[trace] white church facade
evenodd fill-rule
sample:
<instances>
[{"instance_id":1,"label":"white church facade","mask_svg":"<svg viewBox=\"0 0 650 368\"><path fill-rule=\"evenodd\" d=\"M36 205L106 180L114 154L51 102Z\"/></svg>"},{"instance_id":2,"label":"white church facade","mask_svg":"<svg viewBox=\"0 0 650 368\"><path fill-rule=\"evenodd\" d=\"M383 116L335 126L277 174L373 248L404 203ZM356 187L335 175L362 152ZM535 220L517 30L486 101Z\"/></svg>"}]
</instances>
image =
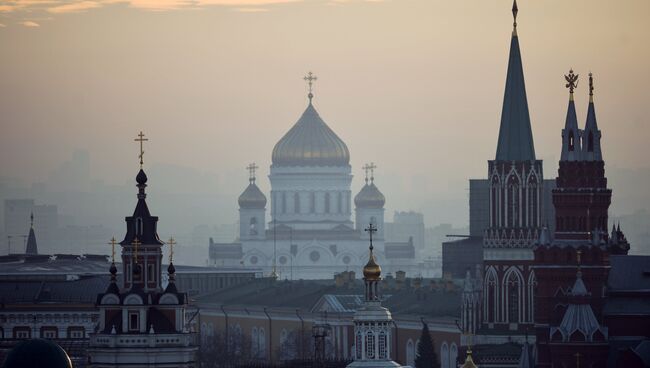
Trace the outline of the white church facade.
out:
<instances>
[{"instance_id":1,"label":"white church facade","mask_svg":"<svg viewBox=\"0 0 650 368\"><path fill-rule=\"evenodd\" d=\"M348 147L322 119L312 103L313 95L310 89L308 106L299 119L287 133L278 141L273 150L269 178L271 186L270 202L256 184L255 165L249 166L250 173L249 184L239 198L239 237L233 243L217 243L210 241L210 264L219 267L250 267L261 268L265 274L274 274L281 278L295 279L302 278L331 278L335 273L357 269L363 265L367 254L368 235L362 230L371 223L378 228L375 238L376 255L388 271L402 270L413 274L418 273L412 242L391 243L387 258L384 238L384 211L385 198L374 183L374 165L363 166L366 172L365 184L353 199L351 187L353 177ZM311 74L304 79L310 82L315 79ZM270 218L267 222L267 205Z\"/></svg>"}]
</instances>

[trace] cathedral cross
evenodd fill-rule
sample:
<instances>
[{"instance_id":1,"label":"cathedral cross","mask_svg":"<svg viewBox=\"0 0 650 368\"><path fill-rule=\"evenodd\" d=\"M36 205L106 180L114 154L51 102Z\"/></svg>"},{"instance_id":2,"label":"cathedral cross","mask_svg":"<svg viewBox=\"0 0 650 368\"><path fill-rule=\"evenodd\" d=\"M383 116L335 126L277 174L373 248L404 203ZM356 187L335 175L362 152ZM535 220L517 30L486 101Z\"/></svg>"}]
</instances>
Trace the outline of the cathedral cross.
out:
<instances>
[{"instance_id":1,"label":"cathedral cross","mask_svg":"<svg viewBox=\"0 0 650 368\"><path fill-rule=\"evenodd\" d=\"M313 96L313 90L312 88L313 82L317 80L317 77L310 71L307 76L306 75L303 79L308 83L309 92L308 96L310 103L311 103Z\"/></svg>"},{"instance_id":2,"label":"cathedral cross","mask_svg":"<svg viewBox=\"0 0 650 368\"><path fill-rule=\"evenodd\" d=\"M593 75L590 71L589 76L589 95L591 100L593 97L593 92L594 88L593 83Z\"/></svg>"},{"instance_id":3,"label":"cathedral cross","mask_svg":"<svg viewBox=\"0 0 650 368\"><path fill-rule=\"evenodd\" d=\"M253 162L246 167L249 172L249 179L250 183L256 182L255 181L255 172L259 167Z\"/></svg>"},{"instance_id":4,"label":"cathedral cross","mask_svg":"<svg viewBox=\"0 0 650 368\"><path fill-rule=\"evenodd\" d=\"M175 238L171 237L170 238L167 242L167 244L169 244L170 248L169 261L171 265L173 258L173 248L176 243L178 243L173 239Z\"/></svg>"},{"instance_id":5,"label":"cathedral cross","mask_svg":"<svg viewBox=\"0 0 650 368\"><path fill-rule=\"evenodd\" d=\"M576 89L578 85L578 79L579 75L574 73L572 69L570 69L569 74L564 76L566 81L567 81L566 88L569 88L570 94L572 95L574 91L575 87Z\"/></svg>"},{"instance_id":6,"label":"cathedral cross","mask_svg":"<svg viewBox=\"0 0 650 368\"><path fill-rule=\"evenodd\" d=\"M140 131L139 135L138 133L138 138L137 138L133 140L140 143L140 152L139 156L140 160L140 165L142 169L143 161L143 157L144 153L143 146L143 142L148 141L148 138L144 138L145 135L144 135L142 131Z\"/></svg>"},{"instance_id":7,"label":"cathedral cross","mask_svg":"<svg viewBox=\"0 0 650 368\"><path fill-rule=\"evenodd\" d=\"M365 229L364 230L369 233L370 244L370 248L372 251L373 247L372 242L373 233L376 232L377 232L377 227L371 223L370 223L368 227Z\"/></svg>"},{"instance_id":8,"label":"cathedral cross","mask_svg":"<svg viewBox=\"0 0 650 368\"><path fill-rule=\"evenodd\" d=\"M113 237L112 237L109 244L112 246L112 251L111 255L112 259L112 263L116 262L115 261L115 251L116 239Z\"/></svg>"},{"instance_id":9,"label":"cathedral cross","mask_svg":"<svg viewBox=\"0 0 650 368\"><path fill-rule=\"evenodd\" d=\"M142 244L138 238L136 236L135 238L132 243L132 244L134 247L134 254L135 264L139 263L138 262L138 246Z\"/></svg>"},{"instance_id":10,"label":"cathedral cross","mask_svg":"<svg viewBox=\"0 0 650 368\"><path fill-rule=\"evenodd\" d=\"M374 169L378 168L377 167L374 163L375 162L371 162L370 165L366 165L367 169L366 170L370 170L370 177L371 183L374 182ZM366 172L366 177L367 175L367 171Z\"/></svg>"}]
</instances>

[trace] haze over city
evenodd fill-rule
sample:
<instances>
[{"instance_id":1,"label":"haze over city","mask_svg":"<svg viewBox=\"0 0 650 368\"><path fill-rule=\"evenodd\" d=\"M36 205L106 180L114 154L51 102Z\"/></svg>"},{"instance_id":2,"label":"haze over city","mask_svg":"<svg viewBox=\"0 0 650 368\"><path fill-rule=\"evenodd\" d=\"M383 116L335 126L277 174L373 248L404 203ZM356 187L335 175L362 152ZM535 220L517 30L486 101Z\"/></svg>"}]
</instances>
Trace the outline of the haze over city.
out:
<instances>
[{"instance_id":1,"label":"haze over city","mask_svg":"<svg viewBox=\"0 0 650 368\"><path fill-rule=\"evenodd\" d=\"M232 224L237 221L237 197L247 185L246 164L254 161L260 166L257 183L264 193L270 192L268 176L272 147L296 121L307 104L307 87L302 77L311 70L319 77L314 84L314 104L325 121L346 142L351 154L354 193L363 185L362 164L375 161L377 182L386 196L387 219L394 210L414 210L424 213L427 227L447 222L460 229L467 226L468 179L486 177L486 161L495 155L512 21L508 1L441 2L424 0L365 1L294 1L272 0L182 1L13 1L0 4L0 104L2 131L0 138L0 190L3 199L30 197L41 203L54 204L76 224L100 224L119 232L135 192L134 179L138 167L135 134L143 130L150 140L145 149L153 211L160 216L166 232L190 233L196 225ZM627 216L650 208L647 184L650 174L646 104L650 82L650 43L649 2L632 0L623 5L610 1L523 2L518 24L536 154L544 163L545 178L555 178L568 96L563 75L572 68L581 76L575 96L579 123L585 120L587 104L586 73L594 72L595 96L609 183L614 189L611 216ZM89 172L83 177L74 176L67 162L79 150L87 152ZM77 192L87 193L83 201L75 201Z\"/></svg>"}]
</instances>

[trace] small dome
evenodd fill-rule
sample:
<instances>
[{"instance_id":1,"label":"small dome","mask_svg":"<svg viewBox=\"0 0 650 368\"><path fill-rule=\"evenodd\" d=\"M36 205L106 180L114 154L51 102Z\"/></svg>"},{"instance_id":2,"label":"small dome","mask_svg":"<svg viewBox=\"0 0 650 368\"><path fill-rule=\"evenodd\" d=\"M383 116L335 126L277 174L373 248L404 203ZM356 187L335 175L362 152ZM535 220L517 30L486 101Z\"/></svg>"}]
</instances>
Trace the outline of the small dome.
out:
<instances>
[{"instance_id":1,"label":"small dome","mask_svg":"<svg viewBox=\"0 0 650 368\"><path fill-rule=\"evenodd\" d=\"M364 266L363 271L364 278L367 280L376 281L374 280L379 280L381 275L381 268L375 261L374 254L373 256L372 251L371 249L370 256L368 263Z\"/></svg>"},{"instance_id":2,"label":"small dome","mask_svg":"<svg viewBox=\"0 0 650 368\"><path fill-rule=\"evenodd\" d=\"M70 359L66 352L58 345L50 340L42 339L31 339L22 341L15 346L8 354L3 365L4 368L40 368L44 367L53 368L72 368L72 364Z\"/></svg>"},{"instance_id":3,"label":"small dome","mask_svg":"<svg viewBox=\"0 0 650 368\"><path fill-rule=\"evenodd\" d=\"M286 166L348 166L350 159L349 151L346 145L326 124L321 118L311 103L310 104L298 121L278 142L273 149L272 158L273 165Z\"/></svg>"},{"instance_id":4,"label":"small dome","mask_svg":"<svg viewBox=\"0 0 650 368\"><path fill-rule=\"evenodd\" d=\"M146 175L144 171L141 168L136 177L136 182L140 185L146 184L147 180L148 180Z\"/></svg>"},{"instance_id":5,"label":"small dome","mask_svg":"<svg viewBox=\"0 0 650 368\"><path fill-rule=\"evenodd\" d=\"M265 196L254 182L251 182L249 185L239 197L238 199L239 207L246 209L264 209L266 205L267 201Z\"/></svg>"},{"instance_id":6,"label":"small dome","mask_svg":"<svg viewBox=\"0 0 650 368\"><path fill-rule=\"evenodd\" d=\"M372 181L370 184L365 184L359 193L355 196L354 200L356 207L361 208L383 208L385 203L385 198L384 196L375 185Z\"/></svg>"}]
</instances>

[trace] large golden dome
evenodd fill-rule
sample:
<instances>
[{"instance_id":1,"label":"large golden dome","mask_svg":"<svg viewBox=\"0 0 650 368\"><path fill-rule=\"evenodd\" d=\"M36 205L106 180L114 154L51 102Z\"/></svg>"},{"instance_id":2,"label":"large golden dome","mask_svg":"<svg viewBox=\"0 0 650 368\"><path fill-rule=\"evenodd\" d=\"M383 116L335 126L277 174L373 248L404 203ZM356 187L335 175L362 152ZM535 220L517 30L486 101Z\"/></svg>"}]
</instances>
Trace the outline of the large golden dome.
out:
<instances>
[{"instance_id":1,"label":"large golden dome","mask_svg":"<svg viewBox=\"0 0 650 368\"><path fill-rule=\"evenodd\" d=\"M280 140L273 149L272 160L273 165L286 166L349 166L350 156L349 151L346 145L326 124L321 118L311 103L310 103L298 121Z\"/></svg>"}]
</instances>

